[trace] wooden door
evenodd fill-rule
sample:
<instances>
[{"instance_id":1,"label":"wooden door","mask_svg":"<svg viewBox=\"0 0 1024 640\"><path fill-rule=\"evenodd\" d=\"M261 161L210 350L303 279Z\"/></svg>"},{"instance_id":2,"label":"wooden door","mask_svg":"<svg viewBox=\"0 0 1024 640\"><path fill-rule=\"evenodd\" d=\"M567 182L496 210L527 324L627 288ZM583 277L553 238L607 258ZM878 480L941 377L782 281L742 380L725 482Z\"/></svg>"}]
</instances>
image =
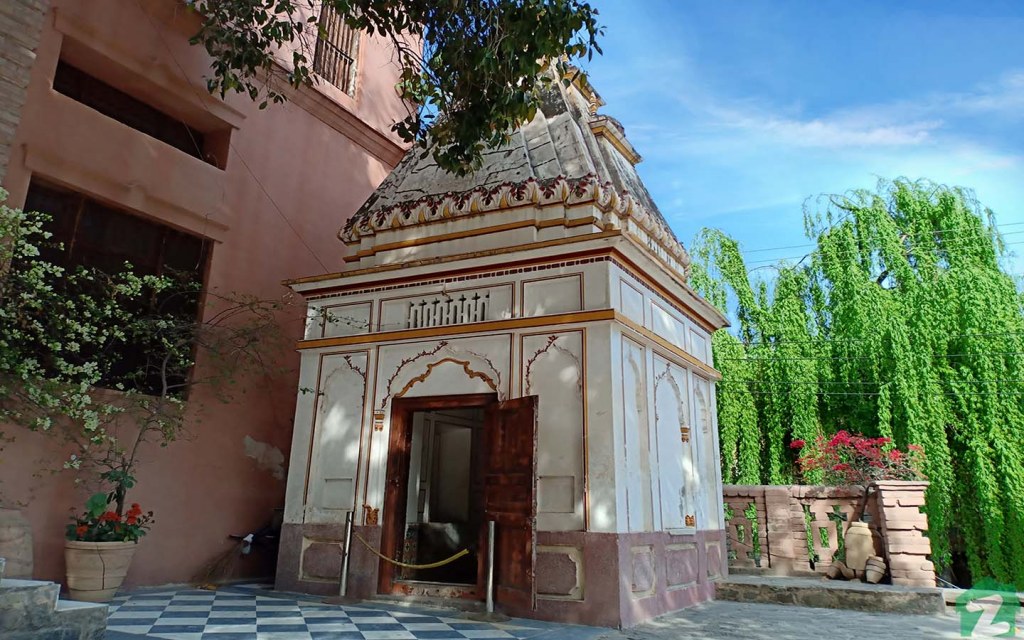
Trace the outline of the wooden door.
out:
<instances>
[{"instance_id":1,"label":"wooden door","mask_svg":"<svg viewBox=\"0 0 1024 640\"><path fill-rule=\"evenodd\" d=\"M380 553L390 558L400 558L405 535L412 436L413 414L418 411L428 411L449 409L488 408L496 404L496 394L469 394L461 395L408 398L397 398L392 401L392 408L384 501L381 522L382 527ZM400 574L392 564L381 560L379 564L378 593L389 595L427 595L427 592L419 593L407 583L401 583ZM478 559L478 584L471 587L452 587L446 591L446 596L480 600L484 598L483 586L485 559L481 552Z\"/></svg>"},{"instance_id":2,"label":"wooden door","mask_svg":"<svg viewBox=\"0 0 1024 640\"><path fill-rule=\"evenodd\" d=\"M535 577L536 544L536 456L537 396L530 396L493 404L488 407L485 425L484 504L485 519L495 521L494 595L496 604L512 609L527 610L535 608L536 598Z\"/></svg>"}]
</instances>

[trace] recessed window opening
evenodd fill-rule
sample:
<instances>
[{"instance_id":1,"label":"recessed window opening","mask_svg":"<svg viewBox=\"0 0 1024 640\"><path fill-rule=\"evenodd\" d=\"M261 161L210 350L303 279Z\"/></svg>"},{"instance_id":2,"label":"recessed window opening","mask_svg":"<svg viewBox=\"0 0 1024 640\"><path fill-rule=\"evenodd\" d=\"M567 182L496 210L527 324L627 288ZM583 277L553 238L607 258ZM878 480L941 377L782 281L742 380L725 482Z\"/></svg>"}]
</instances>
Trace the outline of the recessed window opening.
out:
<instances>
[{"instance_id":1,"label":"recessed window opening","mask_svg":"<svg viewBox=\"0 0 1024 640\"><path fill-rule=\"evenodd\" d=\"M221 168L225 166L222 134L214 133L207 134L168 114L110 85L61 59L58 64L53 81L54 90L97 111L102 114L200 160Z\"/></svg>"}]
</instances>

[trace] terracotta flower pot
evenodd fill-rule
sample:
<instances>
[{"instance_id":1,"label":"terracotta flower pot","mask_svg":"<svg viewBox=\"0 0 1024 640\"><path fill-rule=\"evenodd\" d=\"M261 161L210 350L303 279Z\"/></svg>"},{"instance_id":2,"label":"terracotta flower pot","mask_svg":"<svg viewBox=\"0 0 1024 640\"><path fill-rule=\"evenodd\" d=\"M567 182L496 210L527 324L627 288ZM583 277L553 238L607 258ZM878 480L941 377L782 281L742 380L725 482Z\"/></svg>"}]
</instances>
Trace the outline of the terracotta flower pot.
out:
<instances>
[{"instance_id":1,"label":"terracotta flower pot","mask_svg":"<svg viewBox=\"0 0 1024 640\"><path fill-rule=\"evenodd\" d=\"M86 542L65 540L66 574L70 597L74 600L93 602L108 602L113 598L126 576L137 547L137 542Z\"/></svg>"},{"instance_id":2,"label":"terracotta flower pot","mask_svg":"<svg viewBox=\"0 0 1024 640\"><path fill-rule=\"evenodd\" d=\"M876 584L884 577L886 570L886 564L883 558L876 556L872 556L867 559L864 580L869 583Z\"/></svg>"}]
</instances>

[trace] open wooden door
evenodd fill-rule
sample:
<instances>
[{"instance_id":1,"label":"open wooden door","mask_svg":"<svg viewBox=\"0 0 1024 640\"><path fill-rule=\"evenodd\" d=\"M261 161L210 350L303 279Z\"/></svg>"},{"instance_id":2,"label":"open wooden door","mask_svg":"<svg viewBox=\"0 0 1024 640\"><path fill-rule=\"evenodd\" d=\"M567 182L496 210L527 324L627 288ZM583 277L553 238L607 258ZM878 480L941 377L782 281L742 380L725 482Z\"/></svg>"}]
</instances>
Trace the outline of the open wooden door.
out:
<instances>
[{"instance_id":1,"label":"open wooden door","mask_svg":"<svg viewBox=\"0 0 1024 640\"><path fill-rule=\"evenodd\" d=\"M496 403L488 407L485 427L484 506L486 520L496 522L495 542L494 591L495 603L511 609L533 610L536 603L535 571L536 549L536 481L537 395Z\"/></svg>"}]
</instances>

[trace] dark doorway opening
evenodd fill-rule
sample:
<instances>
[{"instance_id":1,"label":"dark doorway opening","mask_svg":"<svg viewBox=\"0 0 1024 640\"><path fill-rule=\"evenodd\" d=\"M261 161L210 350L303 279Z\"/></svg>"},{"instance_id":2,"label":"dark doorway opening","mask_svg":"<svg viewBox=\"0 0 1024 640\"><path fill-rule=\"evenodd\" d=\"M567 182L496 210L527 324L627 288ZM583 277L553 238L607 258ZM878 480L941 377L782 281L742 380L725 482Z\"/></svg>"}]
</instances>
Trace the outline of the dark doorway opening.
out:
<instances>
[{"instance_id":1,"label":"dark doorway opening","mask_svg":"<svg viewBox=\"0 0 1024 640\"><path fill-rule=\"evenodd\" d=\"M533 396L499 402L494 393L394 399L392 405L380 553L398 563L380 560L379 593L386 594L484 600L485 590L488 522L495 522L494 563L494 598L498 607L522 613L535 607L537 397ZM419 566L447 559L464 549L469 553L443 566L426 568Z\"/></svg>"},{"instance_id":2,"label":"dark doorway opening","mask_svg":"<svg viewBox=\"0 0 1024 640\"><path fill-rule=\"evenodd\" d=\"M496 394L469 394L463 395L395 399L392 404L385 500L382 518L381 554L406 564L423 565L446 559L466 548L470 553L447 565L433 569L406 568L384 561L380 563L379 592L383 594L437 596L451 598L483 599L486 543L483 507L483 455L486 408L497 402Z\"/></svg>"},{"instance_id":3,"label":"dark doorway opening","mask_svg":"<svg viewBox=\"0 0 1024 640\"><path fill-rule=\"evenodd\" d=\"M465 548L470 553L442 567L427 569L399 568L399 580L431 582L474 587L478 581L479 541L482 519L482 494L481 467L483 408L417 411L412 414L412 438L409 465L404 537L400 561L411 564L424 564L451 557Z\"/></svg>"}]
</instances>

